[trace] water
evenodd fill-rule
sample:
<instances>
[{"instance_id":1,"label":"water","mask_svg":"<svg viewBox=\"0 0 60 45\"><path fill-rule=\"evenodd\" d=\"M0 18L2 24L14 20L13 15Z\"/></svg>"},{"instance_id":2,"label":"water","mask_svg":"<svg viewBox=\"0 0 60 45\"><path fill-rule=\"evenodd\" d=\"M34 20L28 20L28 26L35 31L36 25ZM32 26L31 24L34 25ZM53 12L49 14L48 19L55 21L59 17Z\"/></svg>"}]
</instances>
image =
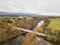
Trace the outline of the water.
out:
<instances>
[{"instance_id":1,"label":"water","mask_svg":"<svg viewBox=\"0 0 60 45\"><path fill-rule=\"evenodd\" d=\"M44 20L40 20L42 21L39 21L35 28L32 30L37 31L39 31L37 29L41 27L44 23Z\"/></svg>"},{"instance_id":2,"label":"water","mask_svg":"<svg viewBox=\"0 0 60 45\"><path fill-rule=\"evenodd\" d=\"M9 41L2 44L0 44L1 45L22 45L23 37L24 36L20 36L16 38Z\"/></svg>"}]
</instances>

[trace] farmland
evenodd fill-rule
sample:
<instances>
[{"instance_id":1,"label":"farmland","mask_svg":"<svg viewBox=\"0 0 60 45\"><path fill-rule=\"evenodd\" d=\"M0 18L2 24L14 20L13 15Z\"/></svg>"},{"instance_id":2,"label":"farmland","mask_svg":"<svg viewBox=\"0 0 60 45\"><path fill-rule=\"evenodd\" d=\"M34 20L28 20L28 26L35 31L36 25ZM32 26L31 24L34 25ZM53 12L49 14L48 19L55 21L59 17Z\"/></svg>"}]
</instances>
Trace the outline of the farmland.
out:
<instances>
[{"instance_id":1,"label":"farmland","mask_svg":"<svg viewBox=\"0 0 60 45\"><path fill-rule=\"evenodd\" d=\"M50 19L51 21L48 27L53 29L54 30L60 30L60 18L55 18L57 19Z\"/></svg>"}]
</instances>

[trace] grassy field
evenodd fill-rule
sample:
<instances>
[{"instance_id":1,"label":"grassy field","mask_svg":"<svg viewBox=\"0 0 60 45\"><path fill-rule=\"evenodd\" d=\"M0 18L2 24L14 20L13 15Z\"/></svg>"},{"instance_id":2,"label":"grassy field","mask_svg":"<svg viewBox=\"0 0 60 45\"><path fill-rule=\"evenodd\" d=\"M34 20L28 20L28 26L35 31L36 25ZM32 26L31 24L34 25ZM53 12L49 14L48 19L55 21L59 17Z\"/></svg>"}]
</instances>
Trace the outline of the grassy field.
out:
<instances>
[{"instance_id":1,"label":"grassy field","mask_svg":"<svg viewBox=\"0 0 60 45\"><path fill-rule=\"evenodd\" d=\"M56 30L60 30L60 18L55 18L57 19L50 19L51 21L48 27L53 29Z\"/></svg>"}]
</instances>

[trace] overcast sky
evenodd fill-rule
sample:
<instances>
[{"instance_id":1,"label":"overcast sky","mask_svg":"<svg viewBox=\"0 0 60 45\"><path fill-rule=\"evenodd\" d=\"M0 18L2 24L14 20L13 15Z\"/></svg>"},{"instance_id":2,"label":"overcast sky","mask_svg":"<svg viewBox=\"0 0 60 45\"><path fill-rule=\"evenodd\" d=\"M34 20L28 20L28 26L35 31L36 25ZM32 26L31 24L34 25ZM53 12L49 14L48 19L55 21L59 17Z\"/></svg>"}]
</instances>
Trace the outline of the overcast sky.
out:
<instances>
[{"instance_id":1,"label":"overcast sky","mask_svg":"<svg viewBox=\"0 0 60 45\"><path fill-rule=\"evenodd\" d=\"M36 13L41 14L39 13L45 14L49 14L47 13L52 14L56 14L60 15L60 0L0 0L0 11L13 12L17 12L30 13Z\"/></svg>"}]
</instances>

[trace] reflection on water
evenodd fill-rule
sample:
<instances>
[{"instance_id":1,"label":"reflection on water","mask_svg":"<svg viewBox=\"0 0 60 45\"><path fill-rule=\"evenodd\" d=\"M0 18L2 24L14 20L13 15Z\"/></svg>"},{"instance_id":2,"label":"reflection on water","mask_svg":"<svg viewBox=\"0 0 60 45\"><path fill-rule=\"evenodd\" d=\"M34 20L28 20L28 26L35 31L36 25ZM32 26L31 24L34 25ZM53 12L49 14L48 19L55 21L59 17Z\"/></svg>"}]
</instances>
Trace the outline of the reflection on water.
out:
<instances>
[{"instance_id":1,"label":"reflection on water","mask_svg":"<svg viewBox=\"0 0 60 45\"><path fill-rule=\"evenodd\" d=\"M19 36L19 37L7 42L0 45L22 45L22 42L23 36Z\"/></svg>"}]
</instances>

